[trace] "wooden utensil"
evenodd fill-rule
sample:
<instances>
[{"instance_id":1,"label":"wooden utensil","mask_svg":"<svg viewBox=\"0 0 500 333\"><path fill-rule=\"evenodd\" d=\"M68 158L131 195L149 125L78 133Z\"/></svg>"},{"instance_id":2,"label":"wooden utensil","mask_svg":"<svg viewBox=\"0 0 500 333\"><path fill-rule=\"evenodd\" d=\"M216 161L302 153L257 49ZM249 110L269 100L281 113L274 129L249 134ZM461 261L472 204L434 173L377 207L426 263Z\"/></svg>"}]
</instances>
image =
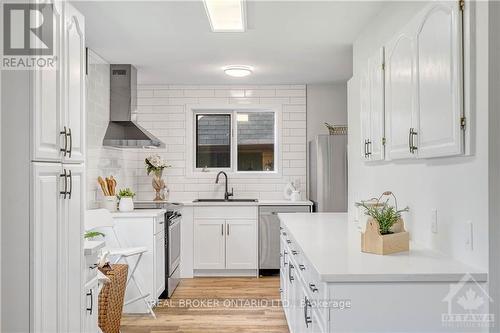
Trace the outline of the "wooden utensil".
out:
<instances>
[{"instance_id":1,"label":"wooden utensil","mask_svg":"<svg viewBox=\"0 0 500 333\"><path fill-rule=\"evenodd\" d=\"M106 182L103 180L101 176L99 176L97 180L100 185L104 195L106 196L110 196L109 190L108 190Z\"/></svg>"},{"instance_id":2,"label":"wooden utensil","mask_svg":"<svg viewBox=\"0 0 500 333\"><path fill-rule=\"evenodd\" d=\"M112 194L113 196L116 195L116 191L117 183L116 178L115 180L111 174L110 178L112 186Z\"/></svg>"}]
</instances>

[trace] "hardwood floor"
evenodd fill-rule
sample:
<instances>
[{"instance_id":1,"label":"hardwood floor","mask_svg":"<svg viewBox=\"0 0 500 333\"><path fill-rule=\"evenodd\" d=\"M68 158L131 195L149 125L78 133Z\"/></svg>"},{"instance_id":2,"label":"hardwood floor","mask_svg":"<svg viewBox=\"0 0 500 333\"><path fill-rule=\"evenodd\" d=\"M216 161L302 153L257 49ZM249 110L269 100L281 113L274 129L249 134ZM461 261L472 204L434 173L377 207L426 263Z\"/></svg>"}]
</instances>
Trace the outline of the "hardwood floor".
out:
<instances>
[{"instance_id":1,"label":"hardwood floor","mask_svg":"<svg viewBox=\"0 0 500 333\"><path fill-rule=\"evenodd\" d=\"M171 299L155 308L156 319L146 316L127 315L122 318L121 333L149 333L174 332L197 333L254 333L258 332L281 333L289 333L283 310L281 306L279 288L279 277L265 277L260 279L252 278L199 278L182 280Z\"/></svg>"}]
</instances>

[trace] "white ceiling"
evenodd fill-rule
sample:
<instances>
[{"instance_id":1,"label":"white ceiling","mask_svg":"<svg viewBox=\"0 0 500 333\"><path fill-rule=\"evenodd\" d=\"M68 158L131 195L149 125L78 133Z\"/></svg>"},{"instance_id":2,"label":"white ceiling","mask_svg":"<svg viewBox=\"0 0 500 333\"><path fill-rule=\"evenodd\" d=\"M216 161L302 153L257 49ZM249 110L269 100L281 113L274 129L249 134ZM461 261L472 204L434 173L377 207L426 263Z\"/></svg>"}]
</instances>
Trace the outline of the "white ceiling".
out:
<instances>
[{"instance_id":1,"label":"white ceiling","mask_svg":"<svg viewBox=\"0 0 500 333\"><path fill-rule=\"evenodd\" d=\"M352 75L352 42L368 21L380 11L383 6L382 2L344 1L247 1L247 31L243 33L212 33L202 1L117 1L75 2L75 6L86 16L87 45L111 63L132 63L138 68L138 79L140 83L205 84L278 84L338 82L347 80ZM245 78L230 78L223 73L222 66L240 63L254 67L254 74Z\"/></svg>"}]
</instances>

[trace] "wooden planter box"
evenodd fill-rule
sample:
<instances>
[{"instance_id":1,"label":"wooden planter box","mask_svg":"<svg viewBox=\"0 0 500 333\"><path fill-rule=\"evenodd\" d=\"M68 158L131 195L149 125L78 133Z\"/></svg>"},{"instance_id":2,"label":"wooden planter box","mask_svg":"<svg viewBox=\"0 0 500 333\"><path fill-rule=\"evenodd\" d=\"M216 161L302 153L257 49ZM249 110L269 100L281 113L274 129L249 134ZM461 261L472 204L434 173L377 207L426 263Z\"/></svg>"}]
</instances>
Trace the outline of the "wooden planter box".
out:
<instances>
[{"instance_id":1,"label":"wooden planter box","mask_svg":"<svg viewBox=\"0 0 500 333\"><path fill-rule=\"evenodd\" d=\"M365 232L361 234L361 246L362 252L378 254L383 255L407 251L409 251L409 233L404 228L404 221L401 219L391 228L392 234L381 235L379 228L379 223L374 218L370 218L367 223Z\"/></svg>"}]
</instances>

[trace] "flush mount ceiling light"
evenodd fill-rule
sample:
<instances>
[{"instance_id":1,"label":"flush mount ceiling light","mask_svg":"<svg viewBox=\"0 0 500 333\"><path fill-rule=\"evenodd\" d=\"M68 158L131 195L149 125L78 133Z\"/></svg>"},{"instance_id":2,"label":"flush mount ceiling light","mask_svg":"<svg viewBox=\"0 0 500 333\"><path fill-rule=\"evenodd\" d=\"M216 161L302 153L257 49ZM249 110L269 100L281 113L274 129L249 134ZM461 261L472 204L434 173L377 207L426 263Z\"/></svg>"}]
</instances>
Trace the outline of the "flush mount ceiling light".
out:
<instances>
[{"instance_id":1,"label":"flush mount ceiling light","mask_svg":"<svg viewBox=\"0 0 500 333\"><path fill-rule=\"evenodd\" d=\"M204 4L210 24L211 28L213 32L244 32L246 29L246 23L245 0L204 0Z\"/></svg>"},{"instance_id":2,"label":"flush mount ceiling light","mask_svg":"<svg viewBox=\"0 0 500 333\"><path fill-rule=\"evenodd\" d=\"M224 70L225 74L234 77L245 77L253 73L253 68L249 66L241 65L231 65L233 66L228 66L224 67Z\"/></svg>"}]
</instances>

